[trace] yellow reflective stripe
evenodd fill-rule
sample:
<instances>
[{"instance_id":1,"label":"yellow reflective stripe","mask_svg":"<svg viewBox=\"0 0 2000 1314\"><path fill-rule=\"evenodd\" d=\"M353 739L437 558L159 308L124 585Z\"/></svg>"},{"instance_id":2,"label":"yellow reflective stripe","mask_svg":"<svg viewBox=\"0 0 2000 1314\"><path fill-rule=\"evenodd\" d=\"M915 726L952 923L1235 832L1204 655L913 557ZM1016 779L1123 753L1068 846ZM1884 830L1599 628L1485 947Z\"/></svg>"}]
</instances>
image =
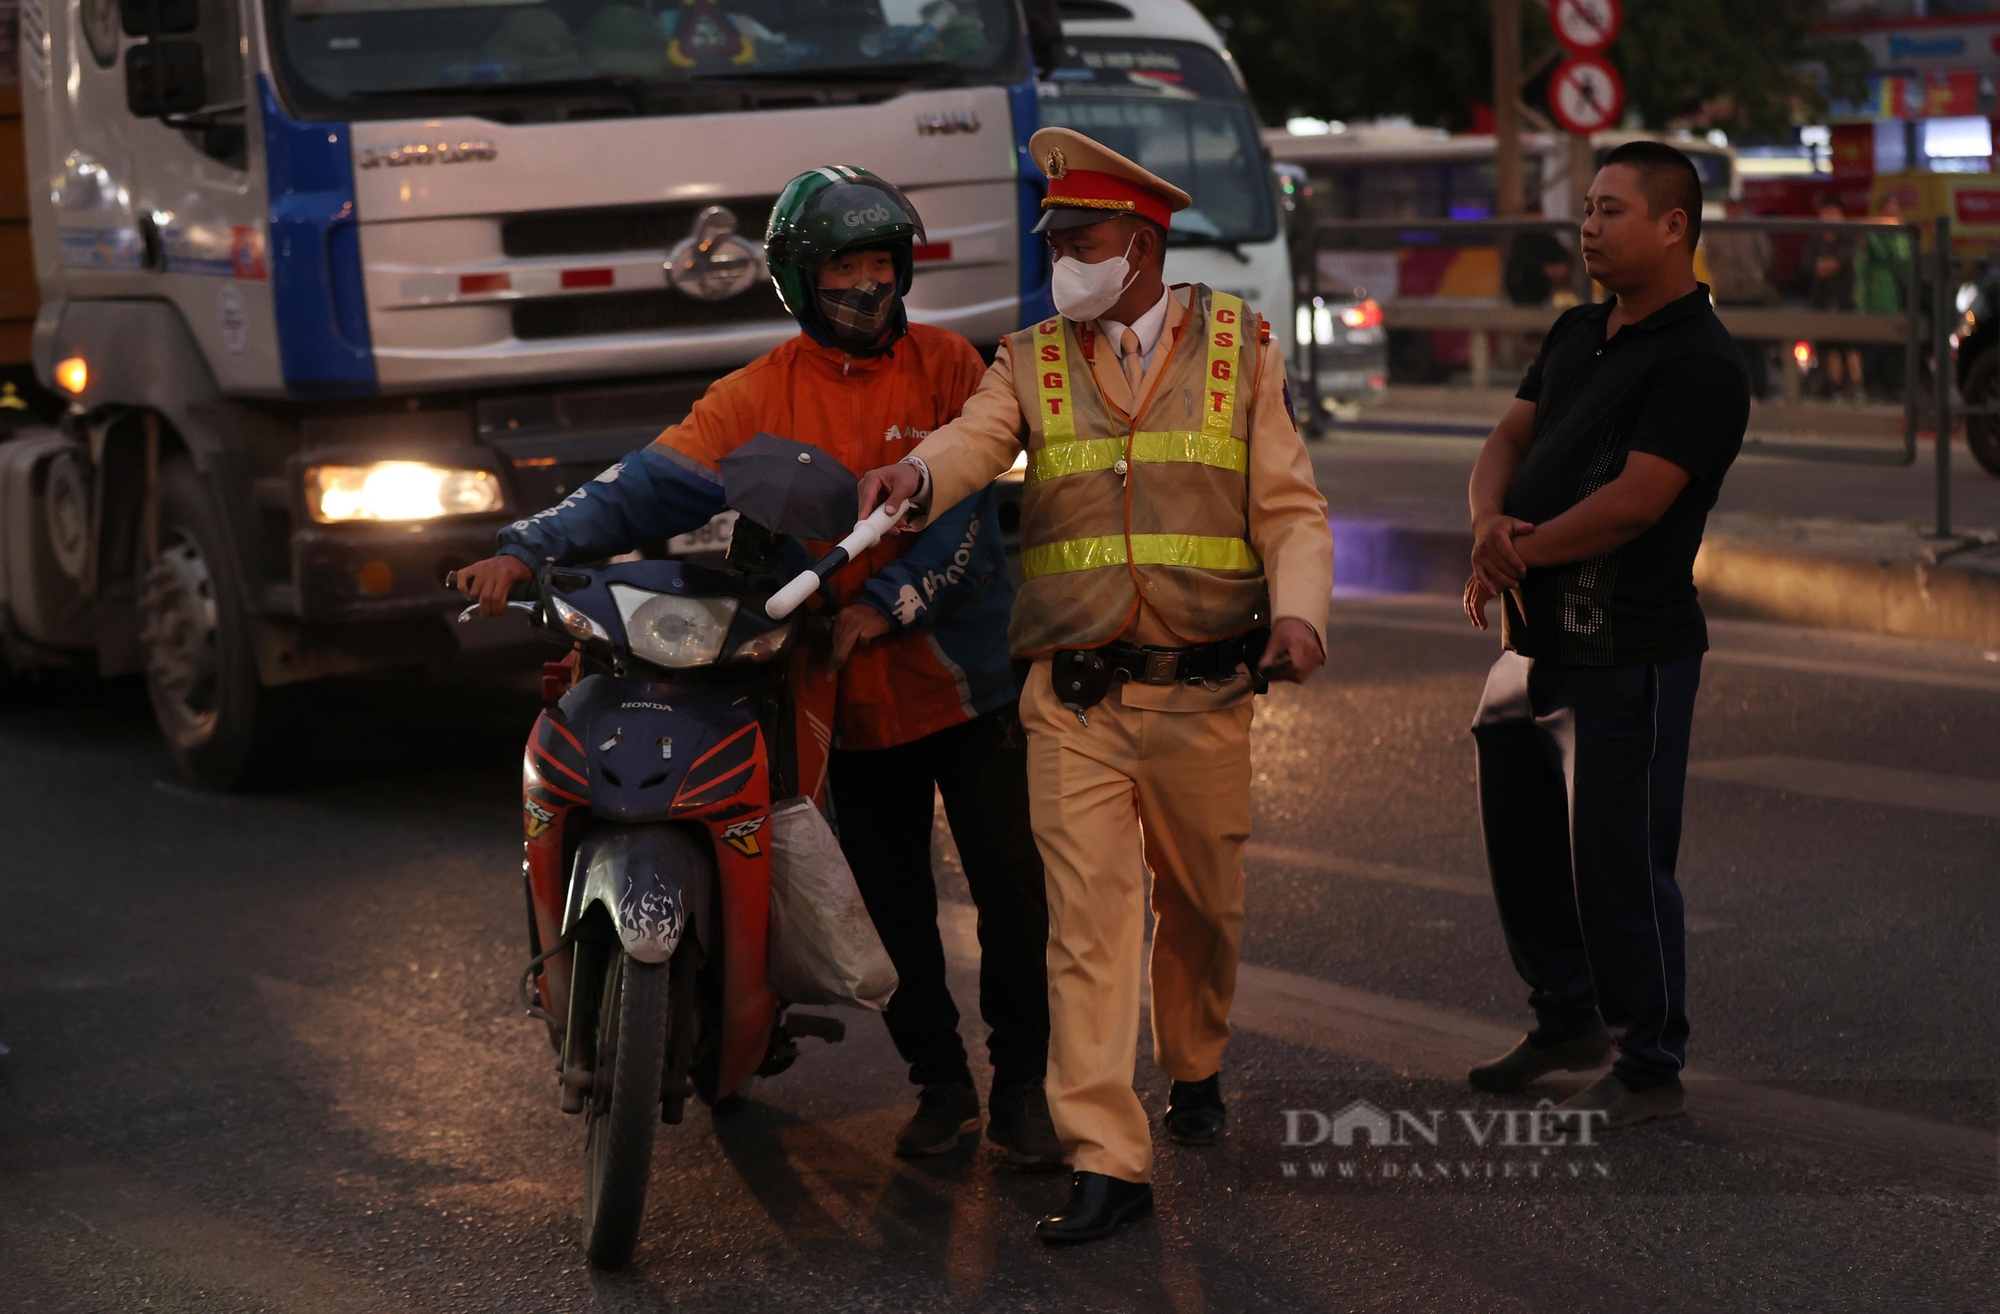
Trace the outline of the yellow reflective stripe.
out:
<instances>
[{"instance_id":1,"label":"yellow reflective stripe","mask_svg":"<svg viewBox=\"0 0 2000 1314\"><path fill-rule=\"evenodd\" d=\"M1044 447L1031 454L1025 477L1029 484L1074 474L1113 469L1125 450L1125 440L1121 438L1107 438L1064 442Z\"/></svg>"},{"instance_id":2,"label":"yellow reflective stripe","mask_svg":"<svg viewBox=\"0 0 2000 1314\"><path fill-rule=\"evenodd\" d=\"M1202 408L1204 433L1226 438L1232 432L1237 386L1236 373L1245 326L1244 304L1241 299L1226 293L1216 292L1211 295L1208 329L1209 336Z\"/></svg>"},{"instance_id":3,"label":"yellow reflective stripe","mask_svg":"<svg viewBox=\"0 0 2000 1314\"><path fill-rule=\"evenodd\" d=\"M1075 439L1075 425L1071 400L1067 338L1064 321L1058 317L1037 324L1033 338L1041 411L1040 415L1044 444L1068 443Z\"/></svg>"},{"instance_id":4,"label":"yellow reflective stripe","mask_svg":"<svg viewBox=\"0 0 2000 1314\"><path fill-rule=\"evenodd\" d=\"M1229 436L1204 432L1168 431L1164 432L1142 432L1134 436L1134 459L1142 461L1196 463L1244 473L1248 465L1248 443Z\"/></svg>"},{"instance_id":5,"label":"yellow reflective stripe","mask_svg":"<svg viewBox=\"0 0 2000 1314\"><path fill-rule=\"evenodd\" d=\"M1176 462L1201 464L1243 473L1247 472L1248 444L1234 438L1187 431L1143 431L1132 436L1132 460L1143 462L1165 463ZM1032 455L1026 474L1026 482L1033 483L1079 473L1113 469L1125 455L1126 443L1122 437L1073 441L1044 447Z\"/></svg>"},{"instance_id":6,"label":"yellow reflective stripe","mask_svg":"<svg viewBox=\"0 0 2000 1314\"><path fill-rule=\"evenodd\" d=\"M1124 536L1114 535L1068 540L1026 549L1022 552L1022 569L1027 578L1126 564L1171 566L1215 570L1256 570L1261 564L1249 542L1233 538L1161 534L1132 536L1129 557Z\"/></svg>"}]
</instances>

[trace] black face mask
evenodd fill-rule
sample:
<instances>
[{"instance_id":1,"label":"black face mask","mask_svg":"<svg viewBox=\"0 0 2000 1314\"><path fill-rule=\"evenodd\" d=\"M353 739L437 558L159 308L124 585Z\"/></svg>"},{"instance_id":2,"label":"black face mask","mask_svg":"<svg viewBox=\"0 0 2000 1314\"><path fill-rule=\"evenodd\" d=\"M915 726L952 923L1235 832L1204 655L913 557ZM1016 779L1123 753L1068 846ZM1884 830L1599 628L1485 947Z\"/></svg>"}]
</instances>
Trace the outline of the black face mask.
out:
<instances>
[{"instance_id":1,"label":"black face mask","mask_svg":"<svg viewBox=\"0 0 2000 1314\"><path fill-rule=\"evenodd\" d=\"M865 280L850 289L817 288L819 307L831 333L844 345L860 348L874 347L889 324L895 307L897 292L893 283L878 283Z\"/></svg>"}]
</instances>

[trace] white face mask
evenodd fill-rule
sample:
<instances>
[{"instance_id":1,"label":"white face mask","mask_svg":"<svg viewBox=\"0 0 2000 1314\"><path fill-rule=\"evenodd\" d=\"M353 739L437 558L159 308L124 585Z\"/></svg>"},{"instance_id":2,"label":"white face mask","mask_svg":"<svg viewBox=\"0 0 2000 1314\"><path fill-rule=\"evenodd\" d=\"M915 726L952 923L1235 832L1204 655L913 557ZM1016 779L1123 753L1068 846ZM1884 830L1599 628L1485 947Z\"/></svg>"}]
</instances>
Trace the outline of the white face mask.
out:
<instances>
[{"instance_id":1,"label":"white face mask","mask_svg":"<svg viewBox=\"0 0 2000 1314\"><path fill-rule=\"evenodd\" d=\"M1095 263L1085 263L1070 257L1057 258L1053 263L1051 289L1054 302L1059 314L1072 321L1085 322L1097 319L1112 308L1135 277L1127 257L1132 247L1129 241L1126 254Z\"/></svg>"}]
</instances>

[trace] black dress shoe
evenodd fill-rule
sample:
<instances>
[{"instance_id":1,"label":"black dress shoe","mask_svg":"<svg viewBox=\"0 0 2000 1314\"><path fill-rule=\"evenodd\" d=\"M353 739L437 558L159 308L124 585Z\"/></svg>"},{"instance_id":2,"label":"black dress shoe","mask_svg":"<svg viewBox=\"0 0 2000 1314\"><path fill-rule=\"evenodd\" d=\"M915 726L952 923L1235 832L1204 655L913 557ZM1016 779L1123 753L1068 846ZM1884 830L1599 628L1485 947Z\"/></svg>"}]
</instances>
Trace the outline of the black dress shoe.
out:
<instances>
[{"instance_id":1,"label":"black dress shoe","mask_svg":"<svg viewBox=\"0 0 2000 1314\"><path fill-rule=\"evenodd\" d=\"M1035 1228L1035 1235L1045 1243L1057 1244L1082 1242L1105 1238L1120 1226L1149 1217L1153 1210L1153 1194L1150 1184L1129 1182L1098 1173L1080 1171L1073 1174L1068 1200L1060 1212L1040 1219Z\"/></svg>"},{"instance_id":2,"label":"black dress shoe","mask_svg":"<svg viewBox=\"0 0 2000 1314\"><path fill-rule=\"evenodd\" d=\"M1168 1135L1177 1143L1193 1146L1214 1145L1221 1139L1226 1121L1226 1107L1220 1097L1219 1072L1204 1080L1193 1082L1174 1081L1171 1085L1168 1108L1163 1121Z\"/></svg>"},{"instance_id":3,"label":"black dress shoe","mask_svg":"<svg viewBox=\"0 0 2000 1314\"><path fill-rule=\"evenodd\" d=\"M1605 1065L1610 1057L1612 1042L1607 1031L1599 1030L1587 1035L1546 1045L1538 1043L1534 1034L1526 1035L1506 1054L1469 1070L1468 1081L1476 1089L1492 1092L1517 1092L1538 1078L1559 1071L1588 1071Z\"/></svg>"}]
</instances>

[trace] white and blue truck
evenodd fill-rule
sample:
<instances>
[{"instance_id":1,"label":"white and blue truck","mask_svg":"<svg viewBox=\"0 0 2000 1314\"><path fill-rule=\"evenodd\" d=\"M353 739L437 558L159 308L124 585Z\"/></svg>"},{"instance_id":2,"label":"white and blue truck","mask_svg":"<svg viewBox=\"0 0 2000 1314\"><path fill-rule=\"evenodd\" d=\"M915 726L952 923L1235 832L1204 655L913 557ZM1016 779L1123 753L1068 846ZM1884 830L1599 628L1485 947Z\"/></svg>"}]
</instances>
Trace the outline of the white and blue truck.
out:
<instances>
[{"instance_id":1,"label":"white and blue truck","mask_svg":"<svg viewBox=\"0 0 2000 1314\"><path fill-rule=\"evenodd\" d=\"M1180 0L1159 41L1132 25L1162 5L1045 0L0 0L0 655L14 672L45 665L142 676L173 758L190 779L220 789L254 781L289 749L313 679L452 661L462 643L444 573L488 553L499 524L552 503L681 416L711 381L795 333L764 272L761 236L774 196L798 172L833 161L869 167L905 188L928 225L910 301L911 317L958 330L983 347L1049 311L1046 250L1032 233L1043 183L1024 146L1042 119L1120 124L1143 160L1210 201L1213 222L1179 256L1261 276L1269 196L1223 197L1223 189L1269 193L1271 176L1247 108L1215 34Z\"/></svg>"}]
</instances>

